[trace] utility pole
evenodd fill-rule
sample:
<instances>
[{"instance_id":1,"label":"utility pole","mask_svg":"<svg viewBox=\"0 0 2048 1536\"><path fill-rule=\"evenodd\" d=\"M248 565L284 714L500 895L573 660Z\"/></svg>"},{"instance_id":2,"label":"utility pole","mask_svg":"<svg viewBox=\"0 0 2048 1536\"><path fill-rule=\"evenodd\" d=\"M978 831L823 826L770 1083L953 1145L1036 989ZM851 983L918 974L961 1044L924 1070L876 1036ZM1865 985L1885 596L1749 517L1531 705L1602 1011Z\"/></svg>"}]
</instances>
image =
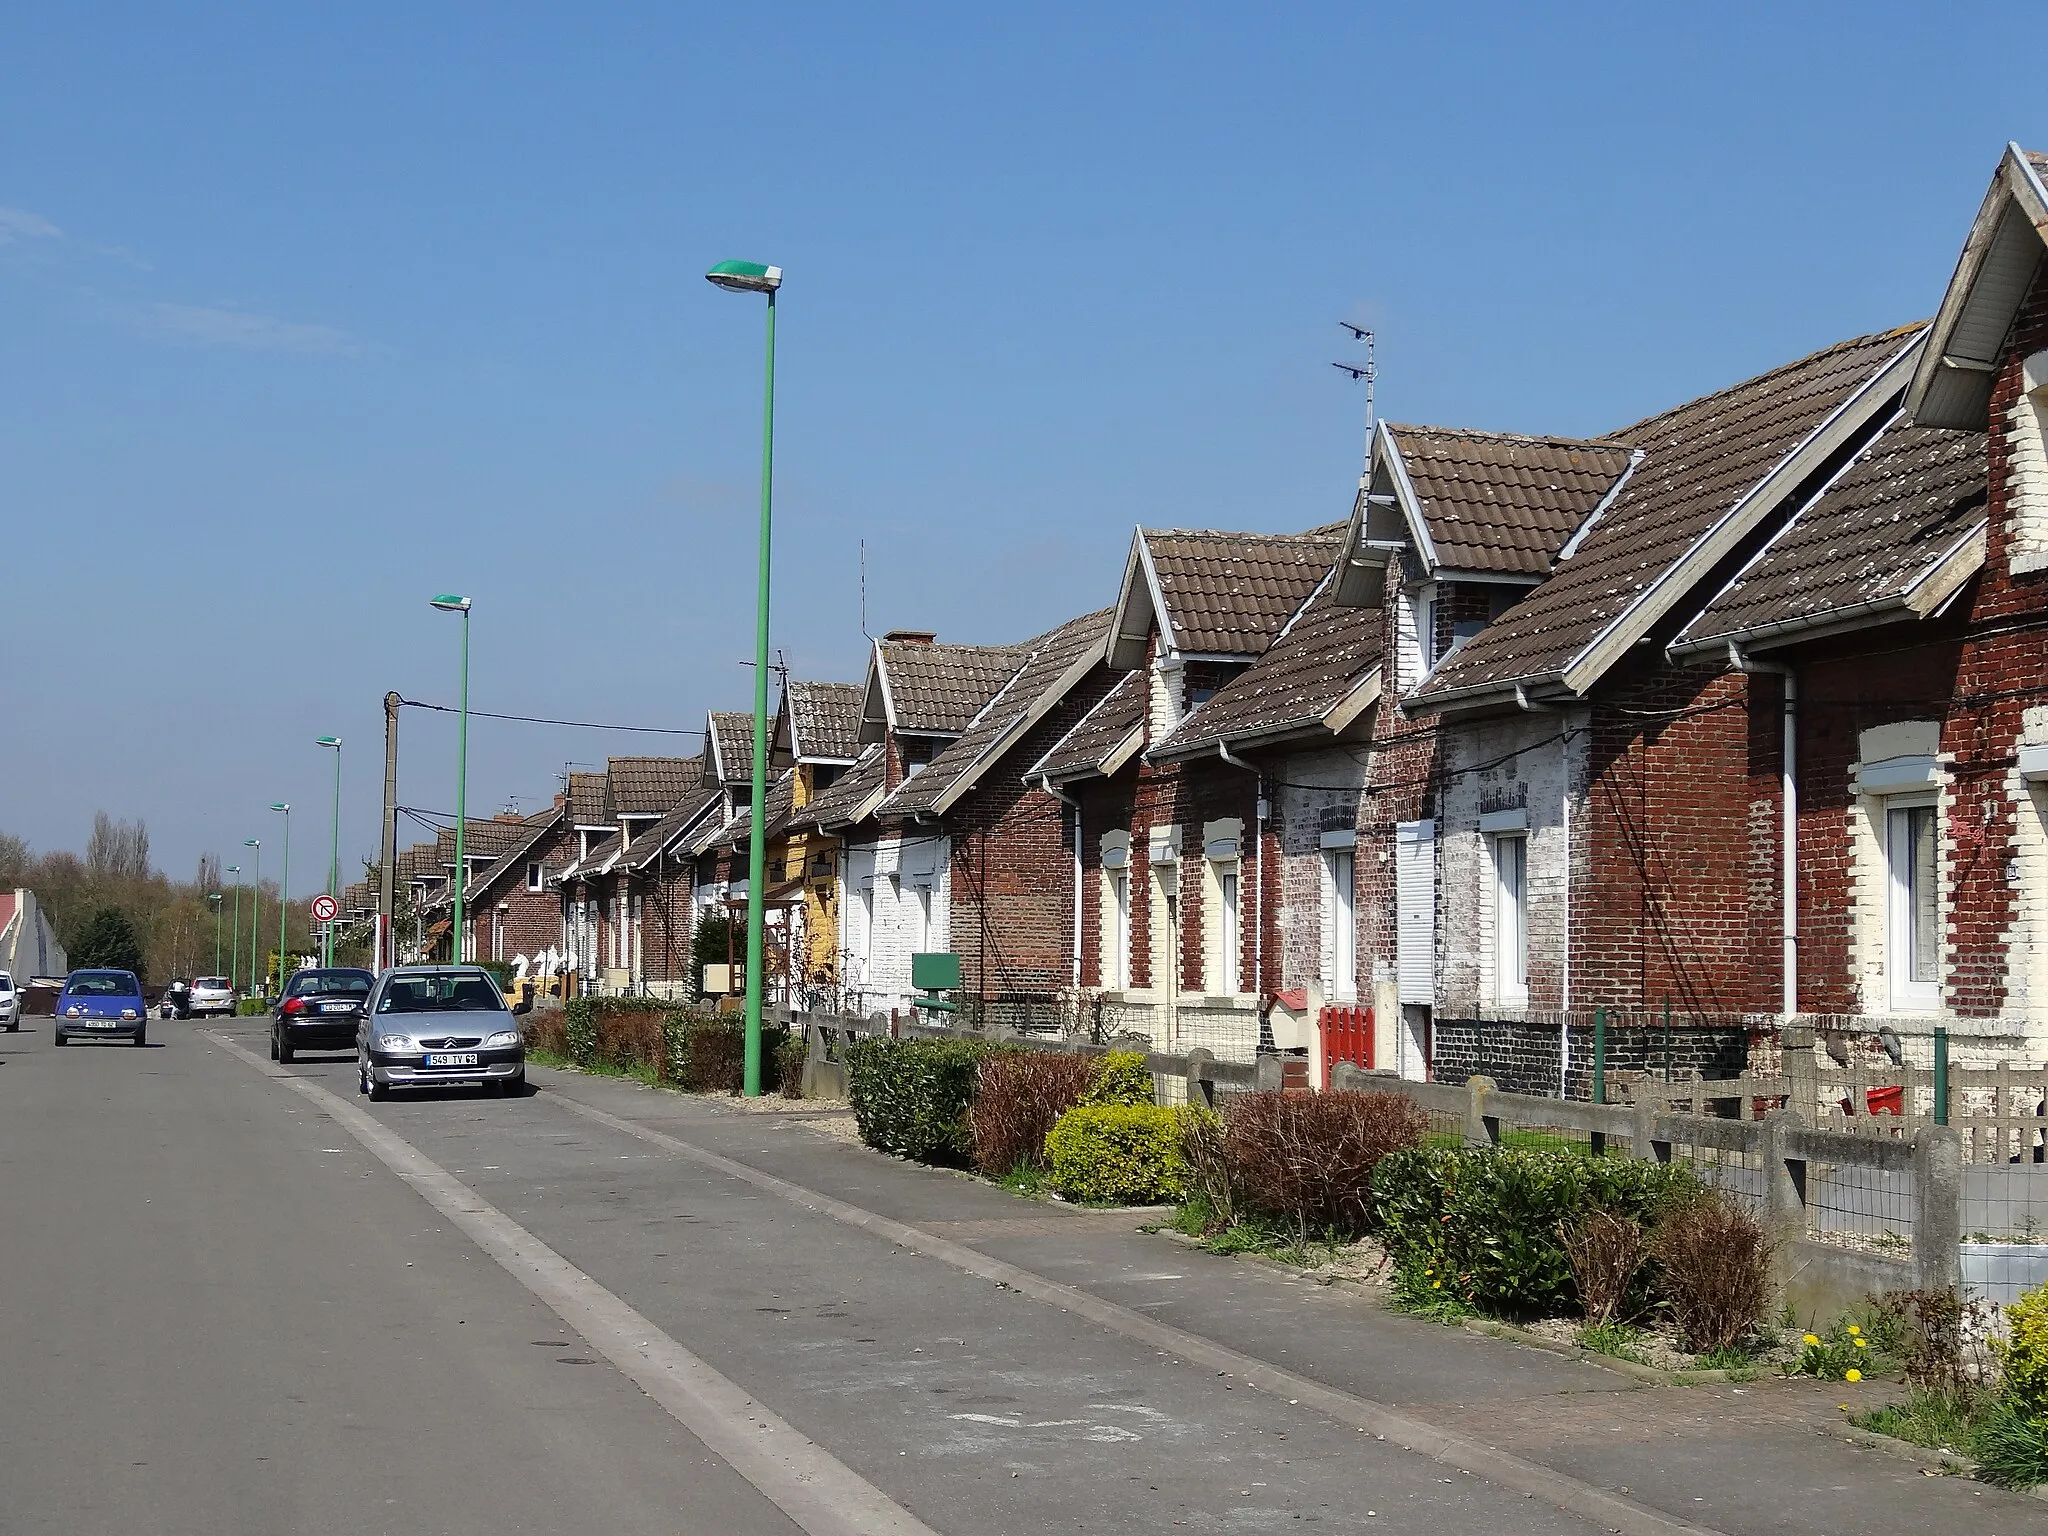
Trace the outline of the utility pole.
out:
<instances>
[{"instance_id":1,"label":"utility pole","mask_svg":"<svg viewBox=\"0 0 2048 1536\"><path fill-rule=\"evenodd\" d=\"M393 924L395 905L395 870L397 831L397 788L398 720L402 697L395 690L384 696L385 728L385 758L382 813L380 882L374 946L374 967L380 970L395 964Z\"/></svg>"}]
</instances>

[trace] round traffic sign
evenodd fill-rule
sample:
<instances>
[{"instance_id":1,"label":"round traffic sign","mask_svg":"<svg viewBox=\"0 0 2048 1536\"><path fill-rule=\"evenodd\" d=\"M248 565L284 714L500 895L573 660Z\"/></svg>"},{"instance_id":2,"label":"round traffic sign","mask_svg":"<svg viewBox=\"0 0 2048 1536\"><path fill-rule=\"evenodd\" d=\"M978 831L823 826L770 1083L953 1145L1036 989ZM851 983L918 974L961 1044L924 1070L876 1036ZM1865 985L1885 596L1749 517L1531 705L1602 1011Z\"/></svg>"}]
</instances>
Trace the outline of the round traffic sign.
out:
<instances>
[{"instance_id":1,"label":"round traffic sign","mask_svg":"<svg viewBox=\"0 0 2048 1536\"><path fill-rule=\"evenodd\" d=\"M315 920L323 922L331 921L337 915L338 905L333 897L324 893L315 897L311 904L311 915Z\"/></svg>"}]
</instances>

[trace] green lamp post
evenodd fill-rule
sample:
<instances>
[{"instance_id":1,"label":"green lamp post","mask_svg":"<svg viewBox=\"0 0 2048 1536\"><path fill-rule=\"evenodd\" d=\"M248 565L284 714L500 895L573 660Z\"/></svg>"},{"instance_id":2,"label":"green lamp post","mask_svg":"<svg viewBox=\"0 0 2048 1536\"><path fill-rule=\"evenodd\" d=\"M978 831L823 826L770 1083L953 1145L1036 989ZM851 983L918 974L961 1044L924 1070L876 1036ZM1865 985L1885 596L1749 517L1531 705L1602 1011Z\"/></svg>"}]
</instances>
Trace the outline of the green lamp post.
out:
<instances>
[{"instance_id":1,"label":"green lamp post","mask_svg":"<svg viewBox=\"0 0 2048 1536\"><path fill-rule=\"evenodd\" d=\"M316 737L316 744L334 751L332 829L332 841L326 893L332 899L338 900L338 833L342 738L335 736ZM333 953L334 920L330 919L325 924L322 958L322 966L333 967Z\"/></svg>"},{"instance_id":2,"label":"green lamp post","mask_svg":"<svg viewBox=\"0 0 2048 1536\"><path fill-rule=\"evenodd\" d=\"M766 352L761 507L759 526L746 969L744 1095L759 1096L761 1087L765 855L765 819L772 509L772 464L776 298L782 279L781 268L752 262L724 261L707 271L707 281L729 291L766 296Z\"/></svg>"},{"instance_id":3,"label":"green lamp post","mask_svg":"<svg viewBox=\"0 0 2048 1536\"><path fill-rule=\"evenodd\" d=\"M234 889L234 903L230 945L230 990L234 990L238 982L239 966L239 912L241 893L240 866L227 866L224 872L237 876Z\"/></svg>"},{"instance_id":4,"label":"green lamp post","mask_svg":"<svg viewBox=\"0 0 2048 1536\"><path fill-rule=\"evenodd\" d=\"M285 970L287 959L289 895L288 890L289 866L289 817L291 806L285 802L275 802L270 805L271 811L282 813L284 817L282 868L280 883L278 964L279 994L281 998L287 978Z\"/></svg>"},{"instance_id":5,"label":"green lamp post","mask_svg":"<svg viewBox=\"0 0 2048 1536\"><path fill-rule=\"evenodd\" d=\"M458 752L451 949L451 961L459 963L462 959L464 909L466 801L466 752L471 598L445 592L430 599L432 607L445 612L459 612L462 618L461 667L459 707Z\"/></svg>"},{"instance_id":6,"label":"green lamp post","mask_svg":"<svg viewBox=\"0 0 2048 1536\"><path fill-rule=\"evenodd\" d=\"M249 991L254 991L258 982L256 957L258 947L260 899L261 892L260 869L261 839L246 839L244 846L256 850L253 859L251 914L251 933Z\"/></svg>"},{"instance_id":7,"label":"green lamp post","mask_svg":"<svg viewBox=\"0 0 2048 1536\"><path fill-rule=\"evenodd\" d=\"M221 955L221 930L220 919L223 902L222 896L218 891L208 893L205 898L214 918L216 934L216 959L215 972L218 972Z\"/></svg>"}]
</instances>

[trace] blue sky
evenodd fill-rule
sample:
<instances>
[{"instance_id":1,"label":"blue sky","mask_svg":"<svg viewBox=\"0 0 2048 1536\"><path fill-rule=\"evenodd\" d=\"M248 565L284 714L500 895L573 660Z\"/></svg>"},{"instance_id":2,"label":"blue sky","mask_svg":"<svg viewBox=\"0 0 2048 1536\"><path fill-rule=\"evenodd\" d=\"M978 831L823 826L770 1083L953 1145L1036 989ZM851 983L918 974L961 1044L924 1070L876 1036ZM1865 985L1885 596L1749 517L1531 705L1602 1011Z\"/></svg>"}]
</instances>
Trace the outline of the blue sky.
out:
<instances>
[{"instance_id":1,"label":"blue sky","mask_svg":"<svg viewBox=\"0 0 2048 1536\"><path fill-rule=\"evenodd\" d=\"M9 662L0 672L0 824L42 847L81 846L94 810L146 818L166 868L270 830L269 800L300 805L294 889L310 889L326 830L325 731L347 738L343 856L374 849L383 692L453 699L457 633L424 599L452 587L476 597L473 701L479 709L682 727L749 700L761 330L760 304L713 291L699 274L728 255L782 264L776 642L800 674L858 680L863 663L856 557L866 540L869 627L926 626L953 640L1011 641L1111 600L1134 524L1291 530L1344 516L1360 461L1362 395L1328 364L1353 352L1339 318L1377 328L1385 415L1499 429L1599 433L1836 340L1931 312L2005 140L2048 144L2048 106L2010 6L1437 7L1172 5L984 7L110 6L13 0L0 27L0 505ZM479 721L471 736L471 810L544 805L562 767L663 741ZM406 715L400 799L436 809L452 804L453 728L442 716Z\"/></svg>"}]
</instances>

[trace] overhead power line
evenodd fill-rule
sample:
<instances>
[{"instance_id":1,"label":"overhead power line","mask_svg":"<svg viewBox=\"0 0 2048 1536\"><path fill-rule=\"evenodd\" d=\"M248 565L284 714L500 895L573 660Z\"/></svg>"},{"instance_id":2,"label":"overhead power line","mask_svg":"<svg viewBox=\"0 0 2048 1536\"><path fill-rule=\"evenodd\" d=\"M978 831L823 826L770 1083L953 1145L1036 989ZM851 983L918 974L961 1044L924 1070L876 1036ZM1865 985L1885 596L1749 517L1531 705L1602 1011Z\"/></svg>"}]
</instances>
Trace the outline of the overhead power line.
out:
<instances>
[{"instance_id":1,"label":"overhead power line","mask_svg":"<svg viewBox=\"0 0 2048 1536\"><path fill-rule=\"evenodd\" d=\"M468 712L472 717L608 731L697 737L701 739L707 734L704 730L615 724L485 711L471 708ZM457 715L459 707L400 698L401 706Z\"/></svg>"}]
</instances>

